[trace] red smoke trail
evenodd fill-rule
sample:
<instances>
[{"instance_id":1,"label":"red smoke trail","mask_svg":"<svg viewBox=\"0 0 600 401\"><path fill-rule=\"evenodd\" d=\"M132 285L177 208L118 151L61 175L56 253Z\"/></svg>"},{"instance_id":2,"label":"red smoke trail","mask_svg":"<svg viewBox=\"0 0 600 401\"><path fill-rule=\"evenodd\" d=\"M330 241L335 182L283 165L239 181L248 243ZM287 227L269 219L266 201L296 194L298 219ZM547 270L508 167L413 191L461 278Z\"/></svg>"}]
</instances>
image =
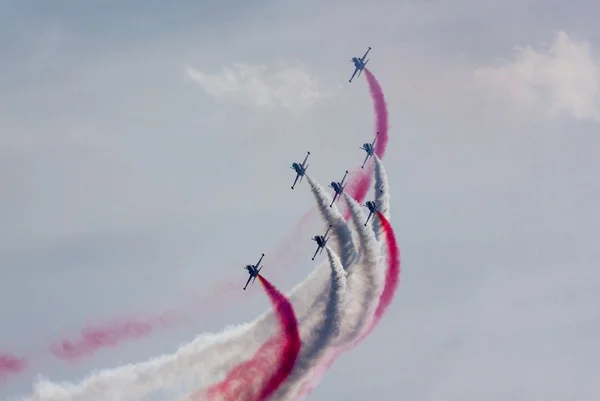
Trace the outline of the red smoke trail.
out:
<instances>
[{"instance_id":1,"label":"red smoke trail","mask_svg":"<svg viewBox=\"0 0 600 401\"><path fill-rule=\"evenodd\" d=\"M388 267L386 273L384 288L380 296L378 305L375 311L373 319L368 327L358 340L358 342L362 341L365 337L369 335L382 318L392 301L398 286L401 272L400 256L400 252L393 229L389 221L378 211L376 211L377 216L380 220L386 240L388 255Z\"/></svg>"},{"instance_id":2,"label":"red smoke trail","mask_svg":"<svg viewBox=\"0 0 600 401\"><path fill-rule=\"evenodd\" d=\"M173 311L168 311L156 317L145 319L122 319L100 326L92 326L82 329L80 338L76 340L63 340L50 345L49 350L55 357L72 362L82 358L91 356L102 348L118 346L121 342L143 338L159 328L172 326L177 322ZM25 358L18 358L8 354L0 354L0 381L19 374L26 370L29 366Z\"/></svg>"},{"instance_id":3,"label":"red smoke trail","mask_svg":"<svg viewBox=\"0 0 600 401\"><path fill-rule=\"evenodd\" d=\"M258 400L263 401L272 395L289 375L292 371L299 353L301 342L295 314L292 306L285 296L278 291L274 286L261 276L258 277L265 288L272 302L276 306L280 324L284 332L287 341L277 369L274 375L270 377L263 387Z\"/></svg>"},{"instance_id":4,"label":"red smoke trail","mask_svg":"<svg viewBox=\"0 0 600 401\"><path fill-rule=\"evenodd\" d=\"M263 401L269 398L280 386L293 370L300 348L301 343L295 313L289 300L264 278L259 275L259 279L269 297L279 321L281 328L281 332L274 336L259 349L253 358L234 367L223 381L212 386L208 389L196 393L190 398L194 400L206 399L210 400L237 401Z\"/></svg>"},{"instance_id":5,"label":"red smoke trail","mask_svg":"<svg viewBox=\"0 0 600 401\"><path fill-rule=\"evenodd\" d=\"M350 344L333 350L328 356L322 365L318 366L313 374L313 378L299 392L298 399L303 399L310 394L322 376L342 353L358 344L372 332L385 313L392 301L398 286L401 271L400 258L400 252L394 232L389 221L379 211L375 211L381 222L386 241L388 253L388 264L383 291L380 296L378 305L374 313L373 319L369 325L357 340Z\"/></svg>"},{"instance_id":6,"label":"red smoke trail","mask_svg":"<svg viewBox=\"0 0 600 401\"><path fill-rule=\"evenodd\" d=\"M388 131L388 117L387 104L381 87L378 81L375 77L367 68L364 69L374 107L376 118L375 126L376 130L379 134L375 144L375 152L380 159L383 159L389 138ZM354 173L355 175L349 183L348 193L361 204L363 202L370 187L373 174L373 163L368 163L366 169ZM350 209L346 209L344 216L347 221L351 215Z\"/></svg>"},{"instance_id":7,"label":"red smoke trail","mask_svg":"<svg viewBox=\"0 0 600 401\"><path fill-rule=\"evenodd\" d=\"M0 381L11 375L15 375L21 372L27 368L27 365L25 359L16 357L12 355L8 354L0 354Z\"/></svg>"},{"instance_id":8,"label":"red smoke trail","mask_svg":"<svg viewBox=\"0 0 600 401\"><path fill-rule=\"evenodd\" d=\"M387 104L381 87L378 81L373 74L366 67L364 70L373 102L376 116L376 132L380 133L375 145L375 152L380 159L383 159L387 145L388 139L388 117Z\"/></svg>"},{"instance_id":9,"label":"red smoke trail","mask_svg":"<svg viewBox=\"0 0 600 401\"><path fill-rule=\"evenodd\" d=\"M116 347L120 342L143 338L157 329L169 325L160 317L150 320L135 320L118 322L105 326L85 328L82 332L82 338L76 341L65 340L51 346L50 350L56 357L72 361L87 356L91 356L100 349L106 347ZM380 134L375 145L375 152L379 158L383 159L388 140L388 115L386 102L380 84L369 70L365 68L365 74L373 101L376 118L376 129ZM369 163L365 169L358 172L353 172L349 180L347 192L361 204L364 200L370 186L373 174L373 164ZM296 243L297 234L315 214L316 207L306 213L296 227L293 234L284 239L275 249L275 258L298 259L290 256L290 251ZM22 366L8 359L0 359L0 378L5 371L15 375L23 370L11 366ZM224 284L200 302L193 302L201 306L210 304L207 300L214 299L219 290L226 294L229 300L232 293L224 291L233 285L229 282ZM344 216L347 221L350 217L350 211L346 208ZM216 309L211 308L213 313Z\"/></svg>"},{"instance_id":10,"label":"red smoke trail","mask_svg":"<svg viewBox=\"0 0 600 401\"><path fill-rule=\"evenodd\" d=\"M169 325L175 322L170 313L166 313L155 318L144 320L133 320L115 321L105 326L89 327L82 330L81 334L81 338L75 341L65 340L50 346L50 350L57 358L73 361L80 358L91 355L100 349L106 347L115 347L120 343L128 340L139 339L148 335L156 329L160 327Z\"/></svg>"}]
</instances>

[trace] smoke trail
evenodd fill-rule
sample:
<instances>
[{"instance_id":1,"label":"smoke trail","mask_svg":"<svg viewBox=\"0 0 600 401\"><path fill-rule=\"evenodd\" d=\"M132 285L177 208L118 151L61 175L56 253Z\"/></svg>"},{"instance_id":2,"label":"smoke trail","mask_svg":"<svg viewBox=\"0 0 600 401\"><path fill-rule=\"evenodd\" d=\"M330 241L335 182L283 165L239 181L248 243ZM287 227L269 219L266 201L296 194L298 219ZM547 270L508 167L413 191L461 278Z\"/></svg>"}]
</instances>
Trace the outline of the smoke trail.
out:
<instances>
[{"instance_id":1,"label":"smoke trail","mask_svg":"<svg viewBox=\"0 0 600 401\"><path fill-rule=\"evenodd\" d=\"M341 256L341 262L346 270L356 261L356 250L352 236L352 233L343 217L339 212L335 204L331 207L329 207L331 199L325 192L323 187L307 175L307 179L310 185L313 194L317 202L320 213L327 222L332 225L333 232L338 241L339 252Z\"/></svg>"},{"instance_id":2,"label":"smoke trail","mask_svg":"<svg viewBox=\"0 0 600 401\"><path fill-rule=\"evenodd\" d=\"M152 381L157 385L167 377L173 377L167 374L169 365L179 371L188 369L194 364L204 360L197 352L212 350L215 344L220 344L219 352L231 345L239 360L249 352L255 351L261 338L264 338L264 330L273 325L273 317L271 312L267 312L252 324L244 325L223 334L199 336L193 343L179 349L175 355L167 356L144 363L106 371L87 379L79 385L71 388L83 395L86 385L89 390L102 388L101 381L108 387L112 387L113 379L108 380L108 376L123 374L127 379L121 377L121 383L131 391L130 385L136 382L140 384L144 381L134 378L150 376L154 371L161 379ZM309 277L292 291L292 297L298 302L294 302L298 316L306 316L310 318L310 311L313 306L313 302L307 302L322 293L329 280L325 270L320 267L314 270ZM376 153L382 158L387 144L387 111L385 101L379 84L368 70L366 74L374 104L377 119L376 126L380 133L375 148ZM347 192L351 194L354 198L362 202L365 198L371 173L366 171L358 177L350 179ZM252 333L252 342L239 344L239 338L244 336L248 333ZM60 386L42 383L38 385L38 389L56 387Z\"/></svg>"},{"instance_id":3,"label":"smoke trail","mask_svg":"<svg viewBox=\"0 0 600 401\"><path fill-rule=\"evenodd\" d=\"M259 277L273 303L277 302L277 313L286 338L286 345L280 362L276 369L275 373L262 388L258 401L264 401L272 395L289 375L293 369L300 349L301 343L296 319L292 305L283 294L282 294L265 279L261 276Z\"/></svg>"},{"instance_id":4,"label":"smoke trail","mask_svg":"<svg viewBox=\"0 0 600 401\"><path fill-rule=\"evenodd\" d=\"M142 399L154 392L171 387L187 374L195 373L192 369L202 363L202 359L197 357L203 350L221 342L226 342L232 338L239 338L248 330L249 324L226 328L222 333L200 335L190 343L180 347L174 354L158 356L146 362L127 365L117 368L95 372L78 384L58 383L42 380L35 383L33 394L25 399L31 401L49 400L53 401L79 401L105 400L109 399L112 401Z\"/></svg>"},{"instance_id":5,"label":"smoke trail","mask_svg":"<svg viewBox=\"0 0 600 401\"><path fill-rule=\"evenodd\" d=\"M364 69L374 107L374 109L376 116L376 132L380 133L375 145L375 153L378 155L380 159L383 159L387 145L388 139L388 117L387 104L381 87L378 81L371 71L365 68Z\"/></svg>"},{"instance_id":6,"label":"smoke trail","mask_svg":"<svg viewBox=\"0 0 600 401\"><path fill-rule=\"evenodd\" d=\"M375 197L375 201L378 206L378 209L389 221L390 217L390 204L389 185L387 175L381 159L376 155L374 155L375 169L375 182L374 187L376 195ZM380 220L376 218L372 218L372 226L377 240L381 240L382 229Z\"/></svg>"},{"instance_id":7,"label":"smoke trail","mask_svg":"<svg viewBox=\"0 0 600 401\"><path fill-rule=\"evenodd\" d=\"M367 329L360 339L360 341L370 334L383 316L392 301L398 286L401 272L400 257L400 252L393 229L390 223L383 214L377 211L377 216L381 222L386 239L388 251L388 267L386 273L385 284L379 299L379 302L372 321Z\"/></svg>"},{"instance_id":8,"label":"smoke trail","mask_svg":"<svg viewBox=\"0 0 600 401\"><path fill-rule=\"evenodd\" d=\"M259 279L269 297L279 321L281 333L262 347L254 358L235 367L222 382L212 386L205 391L199 392L192 396L192 400L196 401L205 398L209 400L238 401L264 401L273 394L291 373L295 365L301 345L296 317L292 306L288 299L282 294L267 280L259 275Z\"/></svg>"},{"instance_id":9,"label":"smoke trail","mask_svg":"<svg viewBox=\"0 0 600 401\"><path fill-rule=\"evenodd\" d=\"M105 347L116 347L120 342L128 340L141 338L149 334L157 328L171 325L174 321L170 312L147 320L133 320L115 321L107 325L98 327L89 327L82 330L80 339L76 341L64 340L59 343L50 346L50 350L56 357L72 361L83 357L92 355L98 350Z\"/></svg>"},{"instance_id":10,"label":"smoke trail","mask_svg":"<svg viewBox=\"0 0 600 401\"><path fill-rule=\"evenodd\" d=\"M146 362L103 371L93 374L77 385L55 384L48 382L38 382L31 400L64 400L75 401L79 400L104 399L110 394L114 400L126 394L128 399L139 399L157 390L168 388L188 376L196 387L198 382L207 383L210 379L230 370L234 366L254 355L262 343L268 338L276 322L271 311L267 311L252 323L226 329L223 333L200 335L189 344L178 349L175 354L159 357ZM290 298L302 323L302 329L308 331L320 323L319 317L328 299L328 291L324 289L329 283L330 269L321 264L290 292ZM352 296L348 311L356 311L354 317L358 316L359 309L365 300L361 297ZM349 278L349 286L355 289L360 279L359 275L354 274ZM326 212L336 213L336 209L327 207ZM326 199L321 188L320 194ZM320 302L315 305L316 297Z\"/></svg>"},{"instance_id":11,"label":"smoke trail","mask_svg":"<svg viewBox=\"0 0 600 401\"><path fill-rule=\"evenodd\" d=\"M352 213L352 220L355 227L364 256L364 262L362 259L361 264L367 265L370 269L377 263L379 255L376 246L377 243L373 231L364 226L364 221L366 217L360 205L348 194L344 193L343 195Z\"/></svg>"},{"instance_id":12,"label":"smoke trail","mask_svg":"<svg viewBox=\"0 0 600 401\"><path fill-rule=\"evenodd\" d=\"M349 330L347 336L344 336L339 347L328 351L322 363L318 365L312 373L307 376L298 392L297 400L305 398L316 386L320 381L322 377L340 355L348 349L354 346L373 330L374 325L372 321L364 328L364 321L356 323L355 330ZM376 200L380 204L381 212L377 210L377 215L389 214L389 186L387 176L381 161L375 154L376 172L376 177L375 188L377 193ZM364 226L360 221L362 212L359 207L350 196L344 194L355 225L361 239L361 244L366 242L372 246L361 246L361 248L374 249L376 241L372 238L366 239L366 234L370 237L374 235L374 231L366 230L371 234L361 233ZM389 285L393 283L392 275L395 273L388 268L385 282L381 297L385 294L390 291ZM360 316L369 318L381 312L382 304L380 300L374 311L371 306L372 315L368 311ZM370 263L375 266L379 266L379 260L375 261L378 257L365 253L365 259L370 259L369 262L361 262L361 266ZM379 274L375 273L373 284L375 288L380 288ZM361 330L361 327L365 329L359 337L356 329ZM372 300L376 297L374 293L376 289L371 292ZM355 292L357 290L353 290L353 297ZM377 218L373 220L381 220ZM351 280L352 276L348 278Z\"/></svg>"},{"instance_id":13,"label":"smoke trail","mask_svg":"<svg viewBox=\"0 0 600 401\"><path fill-rule=\"evenodd\" d=\"M200 335L190 343L181 347L173 354L156 357L146 362L124 366L114 369L108 369L93 374L77 385L44 381L36 383L33 395L26 399L31 401L50 400L78 401L107 400L141 400L156 392L176 389L179 394L183 391L188 392L200 383L208 383L222 371L228 372L237 364L257 354L265 356L268 349L272 356L278 348L273 346L283 344L280 337L276 336L271 338L270 342L262 347L263 353L259 348L272 332L273 311L269 311L252 323L227 328L221 333ZM301 293L300 287L314 280L319 279L323 276L314 272L302 283L294 289L294 293ZM212 366L217 362L226 361L220 366ZM272 366L274 358L268 358Z\"/></svg>"},{"instance_id":14,"label":"smoke trail","mask_svg":"<svg viewBox=\"0 0 600 401\"><path fill-rule=\"evenodd\" d=\"M376 118L375 125L375 129L379 134L375 146L374 152L381 159L383 159L389 138L388 131L388 115L387 104L380 84L371 71L365 68L364 70L373 103ZM369 162L365 169L358 172L348 187L348 193L361 204L364 200L369 188L373 171L373 165ZM351 212L347 210L344 216L347 220Z\"/></svg>"},{"instance_id":15,"label":"smoke trail","mask_svg":"<svg viewBox=\"0 0 600 401\"><path fill-rule=\"evenodd\" d=\"M322 187L311 178L307 177L322 214L325 219L333 225L340 248L344 251L349 264L353 263L356 253L351 231L339 213L336 208L330 208L328 198ZM377 297L372 291L364 291L358 296L352 298L357 301L353 307L348 308L348 313L357 316L369 316L370 312L366 312L362 309L368 304L368 300ZM363 241L372 241L371 246L363 247L366 249L375 249L373 235L371 231L363 228L364 226L360 220L365 217L359 206L354 203L354 210L357 216L354 221L357 228L363 232ZM309 314L319 315L321 312L319 305L327 303L327 296L319 296L317 301L311 303ZM365 270L351 277L356 280L356 284L351 286L360 288L366 282L375 282L376 279L368 278L366 279L360 276L369 270ZM309 280L323 288L323 283L327 284L326 279L319 283L318 280L310 280L310 276L305 282L295 288L293 292L310 288L308 284ZM238 348L237 344L232 344L238 338L232 338L229 344L223 344L217 348L221 350L227 348L227 351L231 351L231 347ZM372 252L367 261L371 266L377 258ZM357 332L362 328L363 324L359 324L352 332ZM222 360L228 360L228 357L218 352ZM317 278L319 269L312 273ZM312 299L305 296L304 299ZM243 340L241 344L245 345ZM238 351L244 351L243 348ZM214 372L216 369L210 369ZM351 337L355 338L356 334Z\"/></svg>"},{"instance_id":16,"label":"smoke trail","mask_svg":"<svg viewBox=\"0 0 600 401\"><path fill-rule=\"evenodd\" d=\"M252 357L263 343L272 335L277 322L274 313L270 310L264 313L251 323L226 328L222 333L200 335L191 342L181 347L173 354L156 357L148 361L95 372L78 384L62 383L55 383L45 380L36 382L31 396L26 399L32 401L86 401L111 399L113 401L124 399L131 400L142 399L157 391L172 388L183 382L190 382L186 392L198 387L198 383L208 384L240 363ZM319 321L321 315L313 308L314 299L322 294L322 283L329 281L329 270L324 262L311 272L307 278L293 289L288 297L294 305L297 316L302 316L302 325L308 329Z\"/></svg>"},{"instance_id":17,"label":"smoke trail","mask_svg":"<svg viewBox=\"0 0 600 401\"><path fill-rule=\"evenodd\" d=\"M359 288L353 288L353 297L357 297L363 300L361 307L361 312L358 319L346 319L346 324L351 325L352 329L346 328L344 338L340 339L343 344L356 338L363 329L371 317L376 305L374 301L377 297L382 285L382 278L379 270L379 263L380 259L379 248L372 230L364 226L364 221L366 218L359 204L347 194L343 193L344 197L349 208L352 214L352 220L358 235L362 255L360 263L360 270L355 273L360 273ZM355 272L351 272L350 275L351 282ZM360 290L360 295L355 294Z\"/></svg>"},{"instance_id":18,"label":"smoke trail","mask_svg":"<svg viewBox=\"0 0 600 401\"><path fill-rule=\"evenodd\" d=\"M174 311L170 310L151 318L145 319L136 319L128 318L116 319L112 322L103 325L86 327L80 333L81 337L74 341L65 339L54 343L49 346L49 351L56 357L70 362L74 362L81 358L91 356L99 350L108 347L115 347L125 341L143 338L159 328L172 327L176 322ZM5 379L23 372L27 367L24 358L15 358L9 355L0 355L0 379Z\"/></svg>"},{"instance_id":19,"label":"smoke trail","mask_svg":"<svg viewBox=\"0 0 600 401\"><path fill-rule=\"evenodd\" d=\"M324 313L324 317L316 329L308 333L307 339L303 342L302 349L295 367L288 379L274 396L273 400L284 400L288 399L289 395L297 391L298 384L309 371L316 366L319 360L324 354L330 344L339 334L346 304L348 301L348 288L345 271L338 256L326 245L326 249L331 270L331 285L328 303Z\"/></svg>"},{"instance_id":20,"label":"smoke trail","mask_svg":"<svg viewBox=\"0 0 600 401\"><path fill-rule=\"evenodd\" d=\"M323 188L311 178L307 176L309 182L314 196L319 206L319 209L324 218L331 224L343 254L349 265L353 263L356 257L356 253L352 236L352 232L336 208L330 208L328 197L324 192ZM322 314L319 305L327 303L327 296L318 297L317 301L311 303L311 308L306 312L318 316ZM372 294L367 293L362 296L356 297L357 308L349 308L349 310L356 310L356 315L365 314L361 312L362 308L368 301L368 297L373 297ZM319 284L319 287L323 287L323 283L327 284L327 280L323 280L320 284L317 280L310 280L310 276L308 280L293 290L302 292L308 287L309 281L314 285ZM223 344L217 348L221 349L230 346L238 345L236 344ZM356 273L356 279L359 284L365 280ZM227 355L219 355L223 361L228 359ZM358 217L359 221L363 216L359 206L358 211L362 214ZM319 269L312 273L317 277ZM364 230L365 233L369 233L369 230ZM236 341L232 337L231 342ZM269 346L273 346L271 340ZM322 351L327 348L321 347ZM307 331L313 330L309 327ZM359 224L363 229L364 225ZM310 298L304 297L304 299L312 299ZM327 305L332 305L335 303L330 303ZM250 335L250 331L246 335Z\"/></svg>"},{"instance_id":21,"label":"smoke trail","mask_svg":"<svg viewBox=\"0 0 600 401\"><path fill-rule=\"evenodd\" d=\"M9 376L15 375L25 370L27 366L25 359L16 357L12 355L8 354L0 354L0 382Z\"/></svg>"}]
</instances>

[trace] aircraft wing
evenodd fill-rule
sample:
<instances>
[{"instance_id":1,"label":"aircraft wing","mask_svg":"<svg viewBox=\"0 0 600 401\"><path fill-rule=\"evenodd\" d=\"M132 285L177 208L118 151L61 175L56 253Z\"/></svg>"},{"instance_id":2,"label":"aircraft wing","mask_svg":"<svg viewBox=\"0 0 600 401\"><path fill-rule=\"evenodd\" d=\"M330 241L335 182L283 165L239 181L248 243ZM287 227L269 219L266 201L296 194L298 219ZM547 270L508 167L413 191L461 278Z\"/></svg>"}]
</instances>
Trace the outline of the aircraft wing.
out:
<instances>
[{"instance_id":1,"label":"aircraft wing","mask_svg":"<svg viewBox=\"0 0 600 401\"><path fill-rule=\"evenodd\" d=\"M356 66L355 69L349 81L350 83L354 77L359 70L358 66L357 68Z\"/></svg>"},{"instance_id":2,"label":"aircraft wing","mask_svg":"<svg viewBox=\"0 0 600 401\"><path fill-rule=\"evenodd\" d=\"M361 167L362 168L364 168L364 164L365 165L367 161L370 156L367 152L367 154L366 157Z\"/></svg>"},{"instance_id":3,"label":"aircraft wing","mask_svg":"<svg viewBox=\"0 0 600 401\"><path fill-rule=\"evenodd\" d=\"M340 186L344 187L343 186L343 184L346 177L348 173L347 169L345 172L345 174L343 178L340 182Z\"/></svg>"},{"instance_id":4,"label":"aircraft wing","mask_svg":"<svg viewBox=\"0 0 600 401\"><path fill-rule=\"evenodd\" d=\"M366 221L364 224L364 226L367 226L367 224L369 220L373 213L371 210Z\"/></svg>"},{"instance_id":5,"label":"aircraft wing","mask_svg":"<svg viewBox=\"0 0 600 401\"><path fill-rule=\"evenodd\" d=\"M307 150L307 154L302 164L303 169L304 168L307 160L310 154L309 150L308 152Z\"/></svg>"},{"instance_id":6,"label":"aircraft wing","mask_svg":"<svg viewBox=\"0 0 600 401\"><path fill-rule=\"evenodd\" d=\"M319 251L320 247L317 247L317 251L316 249L315 253L311 259L314 260L314 259Z\"/></svg>"},{"instance_id":7,"label":"aircraft wing","mask_svg":"<svg viewBox=\"0 0 600 401\"><path fill-rule=\"evenodd\" d=\"M364 64L365 58L366 60L367 55L371 49L371 47L368 47L368 49L364 55L361 59L361 63L362 61Z\"/></svg>"},{"instance_id":8,"label":"aircraft wing","mask_svg":"<svg viewBox=\"0 0 600 401\"><path fill-rule=\"evenodd\" d=\"M330 224L325 234L324 235L325 240L327 240L327 235L332 226L331 224Z\"/></svg>"},{"instance_id":9,"label":"aircraft wing","mask_svg":"<svg viewBox=\"0 0 600 401\"><path fill-rule=\"evenodd\" d=\"M252 275L250 275L243 289L246 290L247 287L250 282L251 278L252 280Z\"/></svg>"},{"instance_id":10,"label":"aircraft wing","mask_svg":"<svg viewBox=\"0 0 600 401\"><path fill-rule=\"evenodd\" d=\"M338 194L339 193L335 192L333 199L330 205L331 208L333 204L336 200L338 196Z\"/></svg>"},{"instance_id":11,"label":"aircraft wing","mask_svg":"<svg viewBox=\"0 0 600 401\"><path fill-rule=\"evenodd\" d=\"M378 137L379 133L378 131L371 145L372 145L373 148L374 146L374 145Z\"/></svg>"},{"instance_id":12,"label":"aircraft wing","mask_svg":"<svg viewBox=\"0 0 600 401\"><path fill-rule=\"evenodd\" d=\"M264 256L264 253L263 253L260 258L256 265L255 264L255 268L258 268Z\"/></svg>"},{"instance_id":13,"label":"aircraft wing","mask_svg":"<svg viewBox=\"0 0 600 401\"><path fill-rule=\"evenodd\" d=\"M296 177L293 184L291 188L294 189L295 186L300 176L300 174L296 174Z\"/></svg>"}]
</instances>

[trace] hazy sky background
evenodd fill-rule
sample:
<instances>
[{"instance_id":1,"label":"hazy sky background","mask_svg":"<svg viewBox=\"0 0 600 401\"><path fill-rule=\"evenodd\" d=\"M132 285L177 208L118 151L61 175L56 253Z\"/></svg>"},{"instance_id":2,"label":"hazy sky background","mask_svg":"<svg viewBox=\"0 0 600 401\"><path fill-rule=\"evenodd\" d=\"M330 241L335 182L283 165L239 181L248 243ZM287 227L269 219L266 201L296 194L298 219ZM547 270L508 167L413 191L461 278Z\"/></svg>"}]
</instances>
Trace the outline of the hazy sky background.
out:
<instances>
[{"instance_id":1,"label":"hazy sky background","mask_svg":"<svg viewBox=\"0 0 600 401\"><path fill-rule=\"evenodd\" d=\"M305 182L292 192L293 173L288 166L312 150L310 173L324 185L361 164L364 154L357 147L373 136L374 115L364 76L348 85L352 56L360 56L372 45L369 65L384 89L390 112L390 140L384 161L391 183L393 224L401 247L403 268L399 293L385 320L365 342L339 360L312 395L311 400L525 400L532 401L597 400L600 393L600 279L598 250L600 145L600 4L595 1L472 0L438 1L264 1L252 2L66 1L4 1L0 3L0 267L0 350L39 356L50 341L73 336L86 324L125 314L152 313L180 303L183 294L208 293L216 282L247 279L241 267L266 252L264 275L269 276L268 256L314 203ZM0 385L0 397L29 393L37 372L52 380L80 380L93 369L140 361L171 351L201 332L252 319L269 305L257 285L233 301L217 296L211 304L230 303L215 315L200 313L188 324L98 355L75 366L47 358L16 379ZM301 262L272 277L275 284L287 292L310 272L313 243L307 238L322 226L316 222L298 237Z\"/></svg>"}]
</instances>

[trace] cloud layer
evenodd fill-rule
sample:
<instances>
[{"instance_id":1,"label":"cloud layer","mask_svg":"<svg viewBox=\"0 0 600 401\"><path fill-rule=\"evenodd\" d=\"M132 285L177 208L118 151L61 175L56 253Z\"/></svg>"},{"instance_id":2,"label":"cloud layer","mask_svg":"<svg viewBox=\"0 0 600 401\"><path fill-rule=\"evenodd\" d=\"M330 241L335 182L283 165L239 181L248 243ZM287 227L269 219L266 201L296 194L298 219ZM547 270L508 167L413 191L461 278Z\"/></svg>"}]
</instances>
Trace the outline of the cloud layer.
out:
<instances>
[{"instance_id":1,"label":"cloud layer","mask_svg":"<svg viewBox=\"0 0 600 401\"><path fill-rule=\"evenodd\" d=\"M314 106L317 102L333 95L332 91L327 89L318 79L312 76L302 68L296 67L271 68L263 64L254 64L237 63L224 67L218 74L212 75L207 74L190 66L186 68L187 76L202 87L206 93L220 99L230 101L247 106L284 108L290 111L306 111Z\"/></svg>"},{"instance_id":2,"label":"cloud layer","mask_svg":"<svg viewBox=\"0 0 600 401\"><path fill-rule=\"evenodd\" d=\"M530 46L516 48L516 54L513 60L497 67L482 68L475 70L475 77L479 84L487 88L493 96L510 101L517 106L552 117L568 116L578 119L589 119L600 120L600 101L598 92L600 87L600 68L591 51L590 43L586 41L579 41L570 37L564 31L559 31L552 45L547 49L535 49Z\"/></svg>"}]
</instances>

